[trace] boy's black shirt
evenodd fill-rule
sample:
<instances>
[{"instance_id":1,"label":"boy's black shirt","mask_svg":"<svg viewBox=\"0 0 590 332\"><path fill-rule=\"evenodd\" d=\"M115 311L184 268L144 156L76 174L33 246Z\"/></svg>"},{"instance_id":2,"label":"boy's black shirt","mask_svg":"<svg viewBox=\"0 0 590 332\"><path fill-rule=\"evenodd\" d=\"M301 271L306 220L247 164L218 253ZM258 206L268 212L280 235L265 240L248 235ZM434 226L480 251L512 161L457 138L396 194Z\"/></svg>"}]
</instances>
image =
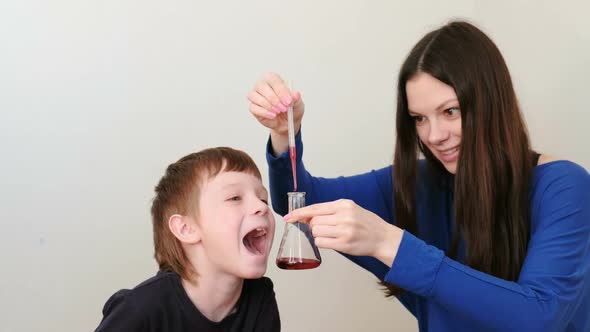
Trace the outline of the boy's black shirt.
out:
<instances>
[{"instance_id":1,"label":"boy's black shirt","mask_svg":"<svg viewBox=\"0 0 590 332\"><path fill-rule=\"evenodd\" d=\"M191 301L183 288L179 275L169 271L159 271L157 275L145 281L133 289L124 289L117 292L108 299L103 309L103 319L95 332L135 331L150 332L214 331L225 332L273 332L280 331L280 320L272 282L269 278L263 277L258 279L244 280L243 289L237 304L237 310L217 323L211 321L201 314Z\"/></svg>"}]
</instances>

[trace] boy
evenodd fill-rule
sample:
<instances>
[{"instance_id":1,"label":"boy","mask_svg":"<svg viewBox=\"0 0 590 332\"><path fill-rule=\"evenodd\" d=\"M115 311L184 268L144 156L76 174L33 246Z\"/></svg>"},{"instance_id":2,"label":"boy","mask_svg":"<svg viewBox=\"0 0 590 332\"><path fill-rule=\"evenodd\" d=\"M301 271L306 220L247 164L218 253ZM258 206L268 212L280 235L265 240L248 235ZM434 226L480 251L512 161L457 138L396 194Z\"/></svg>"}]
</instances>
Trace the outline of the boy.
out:
<instances>
[{"instance_id":1,"label":"boy","mask_svg":"<svg viewBox=\"0 0 590 332\"><path fill-rule=\"evenodd\" d=\"M261 181L261 175L253 161L245 152L223 147L203 150L186 156L169 166L155 189L156 194L151 208L155 254L160 270L156 275L130 290L120 290L109 299L103 309L103 319L96 331L151 331L155 332L180 331L280 331L279 314L271 280L263 276L265 272L274 234L274 217L267 203L268 195Z\"/></svg>"}]
</instances>

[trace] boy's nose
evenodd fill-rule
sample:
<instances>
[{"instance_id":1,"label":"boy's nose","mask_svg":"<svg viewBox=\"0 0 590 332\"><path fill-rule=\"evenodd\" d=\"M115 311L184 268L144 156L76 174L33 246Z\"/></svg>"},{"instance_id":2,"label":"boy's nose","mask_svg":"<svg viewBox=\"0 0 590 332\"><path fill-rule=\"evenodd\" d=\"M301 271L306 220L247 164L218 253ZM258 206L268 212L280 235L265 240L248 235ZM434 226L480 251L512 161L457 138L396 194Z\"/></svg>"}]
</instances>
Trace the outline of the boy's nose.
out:
<instances>
[{"instance_id":1,"label":"boy's nose","mask_svg":"<svg viewBox=\"0 0 590 332\"><path fill-rule=\"evenodd\" d=\"M252 214L259 215L266 215L269 211L269 207L266 203L259 199L255 199L254 206L253 205L254 213Z\"/></svg>"}]
</instances>

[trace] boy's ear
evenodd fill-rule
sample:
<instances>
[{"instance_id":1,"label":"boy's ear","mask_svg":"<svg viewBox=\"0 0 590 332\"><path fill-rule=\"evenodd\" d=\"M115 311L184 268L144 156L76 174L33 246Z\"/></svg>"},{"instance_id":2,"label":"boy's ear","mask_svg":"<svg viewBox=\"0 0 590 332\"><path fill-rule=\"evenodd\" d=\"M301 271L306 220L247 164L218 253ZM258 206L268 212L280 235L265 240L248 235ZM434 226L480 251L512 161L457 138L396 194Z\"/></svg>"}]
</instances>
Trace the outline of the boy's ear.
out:
<instances>
[{"instance_id":1,"label":"boy's ear","mask_svg":"<svg viewBox=\"0 0 590 332\"><path fill-rule=\"evenodd\" d=\"M176 238L183 243L190 244L195 244L201 241L201 237L200 230L194 220L188 216L183 216L178 214L174 214L169 218L168 223L169 228Z\"/></svg>"}]
</instances>

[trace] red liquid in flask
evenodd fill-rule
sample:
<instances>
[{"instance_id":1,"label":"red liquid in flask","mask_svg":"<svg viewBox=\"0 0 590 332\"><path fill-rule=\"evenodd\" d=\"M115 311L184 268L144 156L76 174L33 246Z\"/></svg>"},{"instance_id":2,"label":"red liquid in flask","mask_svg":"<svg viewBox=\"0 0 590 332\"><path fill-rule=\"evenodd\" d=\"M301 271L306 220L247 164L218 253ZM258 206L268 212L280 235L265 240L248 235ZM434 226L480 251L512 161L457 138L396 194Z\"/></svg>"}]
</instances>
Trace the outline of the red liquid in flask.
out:
<instances>
[{"instance_id":1,"label":"red liquid in flask","mask_svg":"<svg viewBox=\"0 0 590 332\"><path fill-rule=\"evenodd\" d=\"M297 192L297 181L296 162L296 147L294 146L290 146L292 147L289 147L290 152L290 156L292 169L293 179L294 189L293 191Z\"/></svg>"},{"instance_id":2,"label":"red liquid in flask","mask_svg":"<svg viewBox=\"0 0 590 332\"><path fill-rule=\"evenodd\" d=\"M281 258L276 260L276 264L279 268L287 270L297 270L312 269L318 267L321 263L321 261L314 259L309 259L305 258L300 260L295 260L288 258Z\"/></svg>"}]
</instances>

